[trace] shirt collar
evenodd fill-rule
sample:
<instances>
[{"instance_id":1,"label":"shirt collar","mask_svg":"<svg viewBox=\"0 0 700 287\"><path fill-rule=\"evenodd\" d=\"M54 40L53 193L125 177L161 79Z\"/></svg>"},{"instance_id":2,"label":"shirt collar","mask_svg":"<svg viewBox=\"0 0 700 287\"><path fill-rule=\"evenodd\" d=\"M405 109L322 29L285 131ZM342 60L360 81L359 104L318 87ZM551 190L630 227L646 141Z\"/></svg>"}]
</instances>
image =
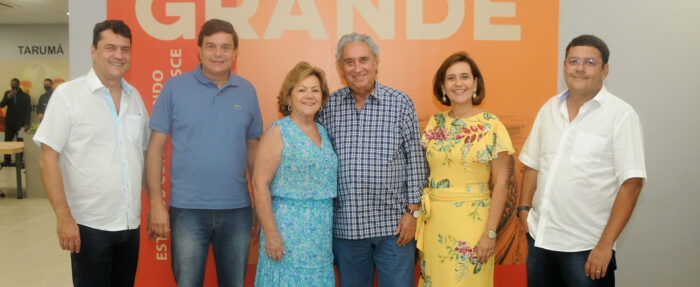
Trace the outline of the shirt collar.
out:
<instances>
[{"instance_id":1,"label":"shirt collar","mask_svg":"<svg viewBox=\"0 0 700 287\"><path fill-rule=\"evenodd\" d=\"M194 71L193 70L195 79L201 83L204 84L213 83L216 87L216 83L210 79L203 73L202 68L200 63ZM239 84L239 80L237 76L231 72L229 72L229 76L227 81L222 87L222 88L228 86L238 86Z\"/></svg>"},{"instance_id":2,"label":"shirt collar","mask_svg":"<svg viewBox=\"0 0 700 287\"><path fill-rule=\"evenodd\" d=\"M602 106L610 97L610 95L605 86L604 84L599 91L590 101L592 101L597 103ZM558 96L561 104L562 103L564 102L568 99L569 95L569 90L566 90Z\"/></svg>"},{"instance_id":3,"label":"shirt collar","mask_svg":"<svg viewBox=\"0 0 700 287\"><path fill-rule=\"evenodd\" d=\"M90 92L94 94L97 90L103 89L108 90L103 84L96 74L93 67L91 68L87 75L86 79L88 88L89 88ZM122 93L128 96L133 92L133 87L125 81L123 77L120 80L122 89Z\"/></svg>"},{"instance_id":4,"label":"shirt collar","mask_svg":"<svg viewBox=\"0 0 700 287\"><path fill-rule=\"evenodd\" d=\"M380 102L384 101L386 96L385 93L379 91L383 88L383 85L379 84L375 79L374 83L374 87L368 99L375 99ZM351 99L352 97L352 93L351 89L347 86L345 88L345 92L342 93L343 98L346 99Z\"/></svg>"}]
</instances>

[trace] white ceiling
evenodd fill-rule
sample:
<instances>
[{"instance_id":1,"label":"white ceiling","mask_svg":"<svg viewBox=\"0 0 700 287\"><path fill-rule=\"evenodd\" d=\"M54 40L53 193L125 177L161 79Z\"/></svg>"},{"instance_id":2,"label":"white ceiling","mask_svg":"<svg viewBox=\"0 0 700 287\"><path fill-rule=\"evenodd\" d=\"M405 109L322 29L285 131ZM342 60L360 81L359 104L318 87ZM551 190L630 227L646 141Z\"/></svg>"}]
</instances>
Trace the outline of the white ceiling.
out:
<instances>
[{"instance_id":1,"label":"white ceiling","mask_svg":"<svg viewBox=\"0 0 700 287\"><path fill-rule=\"evenodd\" d=\"M68 12L68 0L0 0L0 24L38 24L61 23L68 23L68 15L65 13Z\"/></svg>"}]
</instances>

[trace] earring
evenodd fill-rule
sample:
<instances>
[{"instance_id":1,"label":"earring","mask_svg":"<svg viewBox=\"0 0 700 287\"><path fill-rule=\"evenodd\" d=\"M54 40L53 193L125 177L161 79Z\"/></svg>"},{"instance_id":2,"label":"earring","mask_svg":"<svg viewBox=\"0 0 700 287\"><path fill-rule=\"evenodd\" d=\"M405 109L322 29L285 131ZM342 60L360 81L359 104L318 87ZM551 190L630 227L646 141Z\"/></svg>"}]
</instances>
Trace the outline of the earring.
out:
<instances>
[{"instance_id":1,"label":"earring","mask_svg":"<svg viewBox=\"0 0 700 287\"><path fill-rule=\"evenodd\" d=\"M447 98L445 93L444 92L443 90L442 101L444 103L448 102L447 101Z\"/></svg>"},{"instance_id":2,"label":"earring","mask_svg":"<svg viewBox=\"0 0 700 287\"><path fill-rule=\"evenodd\" d=\"M475 91L472 96L473 99L476 99L477 98L477 94Z\"/></svg>"},{"instance_id":3,"label":"earring","mask_svg":"<svg viewBox=\"0 0 700 287\"><path fill-rule=\"evenodd\" d=\"M292 110L292 106L290 105L288 105L287 110L290 111Z\"/></svg>"}]
</instances>

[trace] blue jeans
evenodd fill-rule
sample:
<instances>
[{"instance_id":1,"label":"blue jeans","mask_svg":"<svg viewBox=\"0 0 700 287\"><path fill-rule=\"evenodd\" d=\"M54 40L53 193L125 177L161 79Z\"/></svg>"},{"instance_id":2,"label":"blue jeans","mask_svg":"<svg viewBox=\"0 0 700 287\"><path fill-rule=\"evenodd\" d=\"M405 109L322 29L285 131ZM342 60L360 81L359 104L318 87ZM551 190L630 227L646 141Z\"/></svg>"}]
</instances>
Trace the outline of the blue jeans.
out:
<instances>
[{"instance_id":1,"label":"blue jeans","mask_svg":"<svg viewBox=\"0 0 700 287\"><path fill-rule=\"evenodd\" d=\"M544 287L548 286L557 287L561 286L580 287L592 287L596 286L601 287L607 286L614 287L615 285L614 272L616 268L615 251L614 251L606 272L606 276L600 279L594 280L585 276L585 272L584 267L591 250L578 252L562 252L547 250L534 246L534 239L527 233L528 248L528 252L526 264L527 268L527 282L529 287Z\"/></svg>"},{"instance_id":2,"label":"blue jeans","mask_svg":"<svg viewBox=\"0 0 700 287\"><path fill-rule=\"evenodd\" d=\"M248 207L236 209L219 210L185 209L170 207L169 211L171 228L171 244L172 266L173 272L177 285L181 287L202 286L204 278L206 261L210 243L212 246L216 269L218 286L243 286L245 273L247 265L250 236L252 209Z\"/></svg>"},{"instance_id":3,"label":"blue jeans","mask_svg":"<svg viewBox=\"0 0 700 287\"><path fill-rule=\"evenodd\" d=\"M333 249L339 273L340 286L345 287L367 286L371 287L373 283L375 265L378 273L378 287L389 287L415 286L415 240L404 246L397 245L398 236L385 236L380 237L356 240L333 238Z\"/></svg>"},{"instance_id":4,"label":"blue jeans","mask_svg":"<svg viewBox=\"0 0 700 287\"><path fill-rule=\"evenodd\" d=\"M138 259L140 234L139 229L116 231L106 231L95 229L78 224L81 244L80 249L80 253L71 253L72 278L74 286L133 286L136 272Z\"/></svg>"}]
</instances>

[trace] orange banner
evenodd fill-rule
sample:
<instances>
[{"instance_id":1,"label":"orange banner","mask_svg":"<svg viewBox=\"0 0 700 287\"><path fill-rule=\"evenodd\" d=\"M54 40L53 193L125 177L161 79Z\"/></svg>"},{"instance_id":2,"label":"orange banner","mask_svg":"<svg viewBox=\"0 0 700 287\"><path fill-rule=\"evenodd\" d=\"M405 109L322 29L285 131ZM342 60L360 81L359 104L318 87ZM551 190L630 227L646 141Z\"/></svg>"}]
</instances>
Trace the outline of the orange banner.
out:
<instances>
[{"instance_id":1,"label":"orange banner","mask_svg":"<svg viewBox=\"0 0 700 287\"><path fill-rule=\"evenodd\" d=\"M163 85L170 77L194 69L198 63L196 38L199 28L207 19L218 18L231 22L239 33L240 42L234 72L251 81L257 90L265 125L281 116L277 112L276 95L286 73L299 61L307 61L326 70L331 91L344 86L335 63L335 47L340 36L352 32L365 33L371 36L380 48L378 81L386 85L404 91L414 100L422 127L432 114L445 109L432 96L431 87L434 74L444 58L456 51L465 51L474 58L482 71L487 93L481 108L498 116L507 127L517 152L525 140L538 109L545 100L557 92L558 1L492 0L336 0L282 0L272 1L250 0L107 0L108 19L122 19L131 27L133 36L133 53L131 69L126 77L140 92L148 109L152 107ZM522 229L512 211L517 205L520 165L512 159L507 203L498 232L496 264L521 265L525 262L526 246ZM137 286L174 286L170 265L169 240L142 240L137 278ZM503 267L497 268L496 286L524 286L524 268ZM216 284L211 255L208 263L205 286ZM257 256L257 241L252 241L250 263L255 264ZM163 194L167 198L169 185L166 159ZM148 202L144 196L143 221L145 226Z\"/></svg>"}]
</instances>

